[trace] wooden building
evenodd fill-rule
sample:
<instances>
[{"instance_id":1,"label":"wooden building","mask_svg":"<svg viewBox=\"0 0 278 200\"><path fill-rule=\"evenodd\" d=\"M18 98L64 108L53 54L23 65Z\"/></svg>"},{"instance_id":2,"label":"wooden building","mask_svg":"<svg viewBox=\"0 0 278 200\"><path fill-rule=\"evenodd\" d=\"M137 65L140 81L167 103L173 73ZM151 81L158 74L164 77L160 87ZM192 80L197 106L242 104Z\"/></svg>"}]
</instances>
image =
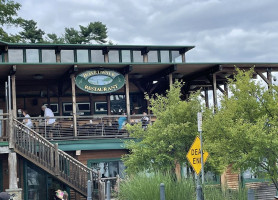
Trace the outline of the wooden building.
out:
<instances>
[{"instance_id":1,"label":"wooden building","mask_svg":"<svg viewBox=\"0 0 278 200\"><path fill-rule=\"evenodd\" d=\"M138 45L83 45L61 44L20 44L0 42L0 111L1 115L0 126L0 191L6 190L23 195L22 199L28 200L37 199L51 199L57 189L68 190L71 199L80 199L85 198L87 191L87 181L92 180L94 185L100 177L114 177L121 174L124 168L123 164L120 159L127 151L124 146L124 141L130 139L128 133L119 126L119 118L124 117L125 122L140 121L143 111L147 111L148 103L144 98L144 94L164 93L168 89L175 79L182 80L186 83L182 89L183 99L187 99L191 92L198 89L204 91L203 96L208 107L208 92L213 90L213 103L217 106L217 91L227 94L227 78L233 76L234 66L248 69L256 65L256 73L270 85L272 81L271 72L278 68L278 64L252 63L186 63L186 53L194 46L160 46ZM51 108L55 116L55 122L48 127L41 108L42 104ZM34 126L31 130L22 124L23 117L21 109L28 111ZM156 118L148 111L152 122ZM267 71L267 78L262 74ZM95 172L100 169L100 174Z\"/></svg>"}]
</instances>

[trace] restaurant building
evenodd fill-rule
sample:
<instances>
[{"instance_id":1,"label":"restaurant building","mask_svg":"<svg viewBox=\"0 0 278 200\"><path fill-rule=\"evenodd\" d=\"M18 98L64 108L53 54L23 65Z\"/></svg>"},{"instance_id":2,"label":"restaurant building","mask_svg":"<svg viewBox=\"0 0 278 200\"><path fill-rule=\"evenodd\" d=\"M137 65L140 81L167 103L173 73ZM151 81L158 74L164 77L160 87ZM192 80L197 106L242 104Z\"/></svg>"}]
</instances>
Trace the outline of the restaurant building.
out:
<instances>
[{"instance_id":1,"label":"restaurant building","mask_svg":"<svg viewBox=\"0 0 278 200\"><path fill-rule=\"evenodd\" d=\"M98 183L101 178L122 176L124 168L121 157L128 152L124 145L124 141L129 140L129 136L125 129L119 124L119 118L123 117L126 122L140 122L143 112L147 111L152 123L155 119L148 109L149 102L144 99L145 94L163 94L176 79L184 81L185 85L182 89L182 99L186 100L192 91L201 89L206 105L209 106L209 91L213 94L213 104L217 106L217 92L228 94L227 79L233 76L235 66L248 69L256 65L255 71L266 83L271 84L272 80L271 72L277 70L278 64L256 63L186 63L186 53L195 46L161 46L139 45L84 45L62 44L23 44L0 42L0 128L0 191L7 190L14 193L22 194L22 199L29 200L42 199L52 199L56 189L67 190L70 195L70 199L85 199L87 194L87 181L91 180L96 191L101 187ZM55 123L48 125L41 109L41 105L47 105L54 113ZM34 128L30 129L23 125L23 118L21 109L26 110L31 117ZM228 178L223 176L221 181L229 182Z\"/></svg>"}]
</instances>

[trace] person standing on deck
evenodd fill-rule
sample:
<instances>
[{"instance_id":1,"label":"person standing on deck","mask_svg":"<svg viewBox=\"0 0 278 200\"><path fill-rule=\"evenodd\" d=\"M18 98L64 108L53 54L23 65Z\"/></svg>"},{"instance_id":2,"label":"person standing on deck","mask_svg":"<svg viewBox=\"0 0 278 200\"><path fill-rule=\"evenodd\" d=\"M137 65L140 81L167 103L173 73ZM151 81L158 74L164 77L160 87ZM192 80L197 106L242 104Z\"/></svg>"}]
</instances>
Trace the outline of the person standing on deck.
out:
<instances>
[{"instance_id":1,"label":"person standing on deck","mask_svg":"<svg viewBox=\"0 0 278 200\"><path fill-rule=\"evenodd\" d=\"M54 114L50 108L47 108L46 104L45 106L44 104L41 108L43 112L44 110L44 116L46 119L45 118L46 122L46 125L52 125L55 121Z\"/></svg>"},{"instance_id":2,"label":"person standing on deck","mask_svg":"<svg viewBox=\"0 0 278 200\"><path fill-rule=\"evenodd\" d=\"M33 124L30 118L30 116L26 110L21 110L23 115L24 115L25 120L24 118L23 122L27 127L32 128L33 128Z\"/></svg>"}]
</instances>

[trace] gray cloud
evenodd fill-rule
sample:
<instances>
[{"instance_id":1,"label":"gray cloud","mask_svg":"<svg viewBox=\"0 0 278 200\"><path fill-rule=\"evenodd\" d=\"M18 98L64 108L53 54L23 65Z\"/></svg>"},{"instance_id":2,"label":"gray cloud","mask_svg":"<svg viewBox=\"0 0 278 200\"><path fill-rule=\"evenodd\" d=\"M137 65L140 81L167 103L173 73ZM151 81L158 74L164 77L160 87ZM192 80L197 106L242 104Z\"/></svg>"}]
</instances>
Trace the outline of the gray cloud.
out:
<instances>
[{"instance_id":1,"label":"gray cloud","mask_svg":"<svg viewBox=\"0 0 278 200\"><path fill-rule=\"evenodd\" d=\"M195 49L188 53L187 60L193 62L277 62L276 55L278 51L278 13L276 9L278 5L278 0L252 0L248 1L236 0L144 0L137 1L133 0L39 0L25 0L21 2L22 8L19 14L22 18L33 19L38 22L38 26L48 33L55 33L62 34L65 27L72 27L76 28L80 25L86 25L92 21L100 21L108 26L109 39L118 44L141 44L172 45L196 45Z\"/></svg>"}]
</instances>

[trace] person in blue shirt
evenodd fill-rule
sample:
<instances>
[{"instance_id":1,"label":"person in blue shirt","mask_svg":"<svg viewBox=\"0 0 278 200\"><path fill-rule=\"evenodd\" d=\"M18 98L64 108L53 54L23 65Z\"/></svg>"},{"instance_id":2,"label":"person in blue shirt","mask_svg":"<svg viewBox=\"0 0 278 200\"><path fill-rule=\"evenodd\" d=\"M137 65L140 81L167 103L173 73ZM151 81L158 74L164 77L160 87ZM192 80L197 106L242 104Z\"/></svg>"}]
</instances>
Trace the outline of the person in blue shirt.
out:
<instances>
[{"instance_id":1,"label":"person in blue shirt","mask_svg":"<svg viewBox=\"0 0 278 200\"><path fill-rule=\"evenodd\" d=\"M123 116L119 117L118 122L118 126L119 124L118 128L119 130L123 129L123 128L127 121L127 116L126 118L125 113L123 113L121 114L125 116Z\"/></svg>"}]
</instances>

